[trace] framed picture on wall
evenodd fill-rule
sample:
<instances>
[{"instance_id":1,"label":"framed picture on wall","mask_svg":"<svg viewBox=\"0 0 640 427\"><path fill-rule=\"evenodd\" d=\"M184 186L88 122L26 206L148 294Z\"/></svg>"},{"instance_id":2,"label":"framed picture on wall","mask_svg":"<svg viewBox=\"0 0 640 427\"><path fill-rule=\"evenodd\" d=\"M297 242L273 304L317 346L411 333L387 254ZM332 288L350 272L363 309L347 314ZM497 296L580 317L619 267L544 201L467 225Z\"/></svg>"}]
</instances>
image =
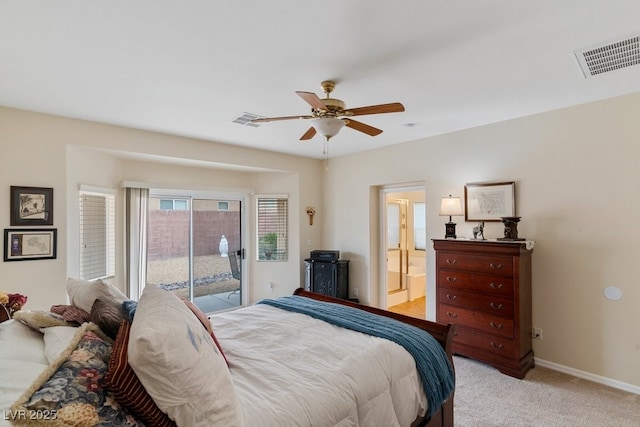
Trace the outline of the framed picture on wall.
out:
<instances>
[{"instance_id":1,"label":"framed picture on wall","mask_svg":"<svg viewBox=\"0 0 640 427\"><path fill-rule=\"evenodd\" d=\"M501 217L510 217L515 216L515 182L500 182L496 183L470 183L465 185L464 193L465 201L465 221L501 221Z\"/></svg>"},{"instance_id":2,"label":"framed picture on wall","mask_svg":"<svg viewBox=\"0 0 640 427\"><path fill-rule=\"evenodd\" d=\"M29 187L11 186L10 191L10 225L13 226L49 226L53 225L53 188Z\"/></svg>"},{"instance_id":3,"label":"framed picture on wall","mask_svg":"<svg viewBox=\"0 0 640 427\"><path fill-rule=\"evenodd\" d=\"M57 254L57 229L4 229L4 261L16 261L46 259L55 259Z\"/></svg>"}]
</instances>

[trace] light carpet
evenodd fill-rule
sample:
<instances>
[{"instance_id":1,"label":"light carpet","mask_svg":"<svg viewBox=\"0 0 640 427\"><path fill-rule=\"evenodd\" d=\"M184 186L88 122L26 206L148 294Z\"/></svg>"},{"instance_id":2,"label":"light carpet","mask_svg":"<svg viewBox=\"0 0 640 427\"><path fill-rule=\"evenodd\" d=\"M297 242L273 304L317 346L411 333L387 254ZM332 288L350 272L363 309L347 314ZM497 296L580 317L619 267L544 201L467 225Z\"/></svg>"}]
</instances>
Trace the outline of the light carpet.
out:
<instances>
[{"instance_id":1,"label":"light carpet","mask_svg":"<svg viewBox=\"0 0 640 427\"><path fill-rule=\"evenodd\" d=\"M622 427L640 426L640 396L572 376L542 367L536 367L528 372L522 381L503 374L491 366L459 356L454 356L454 363L456 371L456 388L454 404L454 418L456 427L530 426L559 427L569 426Z\"/></svg>"}]
</instances>

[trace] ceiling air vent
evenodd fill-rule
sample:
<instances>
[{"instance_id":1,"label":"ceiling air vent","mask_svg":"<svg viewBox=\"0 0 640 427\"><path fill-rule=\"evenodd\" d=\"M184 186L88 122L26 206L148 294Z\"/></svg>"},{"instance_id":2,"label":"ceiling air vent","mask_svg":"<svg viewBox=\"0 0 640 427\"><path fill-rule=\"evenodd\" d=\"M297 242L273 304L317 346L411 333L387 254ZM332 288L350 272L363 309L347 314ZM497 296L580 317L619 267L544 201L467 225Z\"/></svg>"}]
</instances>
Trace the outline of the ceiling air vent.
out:
<instances>
[{"instance_id":1,"label":"ceiling air vent","mask_svg":"<svg viewBox=\"0 0 640 427\"><path fill-rule=\"evenodd\" d=\"M262 117L254 114L245 112L246 113L244 113L238 117L232 120L233 123L241 124L241 125L253 127L259 127L261 123L252 123L251 121L258 118L262 118Z\"/></svg>"},{"instance_id":2,"label":"ceiling air vent","mask_svg":"<svg viewBox=\"0 0 640 427\"><path fill-rule=\"evenodd\" d=\"M635 65L640 63L640 36L636 35L623 39L609 42L605 44L584 49L575 52L576 57L584 74L585 78L594 76L611 71Z\"/></svg>"}]
</instances>

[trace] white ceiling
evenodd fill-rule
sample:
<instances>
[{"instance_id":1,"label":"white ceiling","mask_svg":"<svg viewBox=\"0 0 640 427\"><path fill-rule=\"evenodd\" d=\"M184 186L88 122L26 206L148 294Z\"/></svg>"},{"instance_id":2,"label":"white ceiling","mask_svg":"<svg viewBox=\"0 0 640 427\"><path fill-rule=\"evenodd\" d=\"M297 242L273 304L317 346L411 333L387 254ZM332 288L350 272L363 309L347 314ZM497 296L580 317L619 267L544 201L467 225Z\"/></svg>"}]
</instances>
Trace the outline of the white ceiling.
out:
<instances>
[{"instance_id":1,"label":"white ceiling","mask_svg":"<svg viewBox=\"0 0 640 427\"><path fill-rule=\"evenodd\" d=\"M314 92L323 97L319 82L332 78L338 83L333 95L352 107L400 101L405 105L406 112L358 117L360 121L385 130L374 138L346 128L331 140L329 153L332 157L635 92L640 89L640 65L585 79L573 52L640 33L640 0L473 0L441 1L326 0L321 2L237 0L231 1L181 0L55 0L1 0L0 5L0 105L34 111L312 157L323 158L323 140L319 135L307 142L297 141L310 125L306 120L270 122L255 129L230 122L245 111L263 116L308 115L310 107L294 93L298 90Z\"/></svg>"}]
</instances>

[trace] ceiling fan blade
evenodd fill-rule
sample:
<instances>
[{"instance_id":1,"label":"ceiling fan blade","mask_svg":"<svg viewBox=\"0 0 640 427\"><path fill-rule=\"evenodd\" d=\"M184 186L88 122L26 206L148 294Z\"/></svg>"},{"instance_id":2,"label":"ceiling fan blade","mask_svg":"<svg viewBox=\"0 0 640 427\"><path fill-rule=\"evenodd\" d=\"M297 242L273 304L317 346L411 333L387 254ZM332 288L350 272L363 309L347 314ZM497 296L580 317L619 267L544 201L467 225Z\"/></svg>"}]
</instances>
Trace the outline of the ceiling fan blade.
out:
<instances>
[{"instance_id":1,"label":"ceiling fan blade","mask_svg":"<svg viewBox=\"0 0 640 427\"><path fill-rule=\"evenodd\" d=\"M299 116L286 116L280 117L260 118L251 120L252 123L259 123L275 121L289 120L296 119L309 119L314 117L312 116L303 116L297 115Z\"/></svg>"},{"instance_id":2,"label":"ceiling fan blade","mask_svg":"<svg viewBox=\"0 0 640 427\"><path fill-rule=\"evenodd\" d=\"M358 131L362 132L371 136L376 136L383 132L382 130L352 119L346 119L346 126Z\"/></svg>"},{"instance_id":3,"label":"ceiling fan blade","mask_svg":"<svg viewBox=\"0 0 640 427\"><path fill-rule=\"evenodd\" d=\"M353 116L375 114L386 113L401 112L406 111L404 107L401 103L397 102L396 103L382 104L356 108L346 110L347 115L351 115Z\"/></svg>"},{"instance_id":4,"label":"ceiling fan blade","mask_svg":"<svg viewBox=\"0 0 640 427\"><path fill-rule=\"evenodd\" d=\"M321 100L315 93L309 92L299 91L295 92L313 108L321 110L327 110L327 108Z\"/></svg>"},{"instance_id":5,"label":"ceiling fan blade","mask_svg":"<svg viewBox=\"0 0 640 427\"><path fill-rule=\"evenodd\" d=\"M316 134L316 129L312 126L301 136L300 140L308 140L313 138Z\"/></svg>"}]
</instances>

